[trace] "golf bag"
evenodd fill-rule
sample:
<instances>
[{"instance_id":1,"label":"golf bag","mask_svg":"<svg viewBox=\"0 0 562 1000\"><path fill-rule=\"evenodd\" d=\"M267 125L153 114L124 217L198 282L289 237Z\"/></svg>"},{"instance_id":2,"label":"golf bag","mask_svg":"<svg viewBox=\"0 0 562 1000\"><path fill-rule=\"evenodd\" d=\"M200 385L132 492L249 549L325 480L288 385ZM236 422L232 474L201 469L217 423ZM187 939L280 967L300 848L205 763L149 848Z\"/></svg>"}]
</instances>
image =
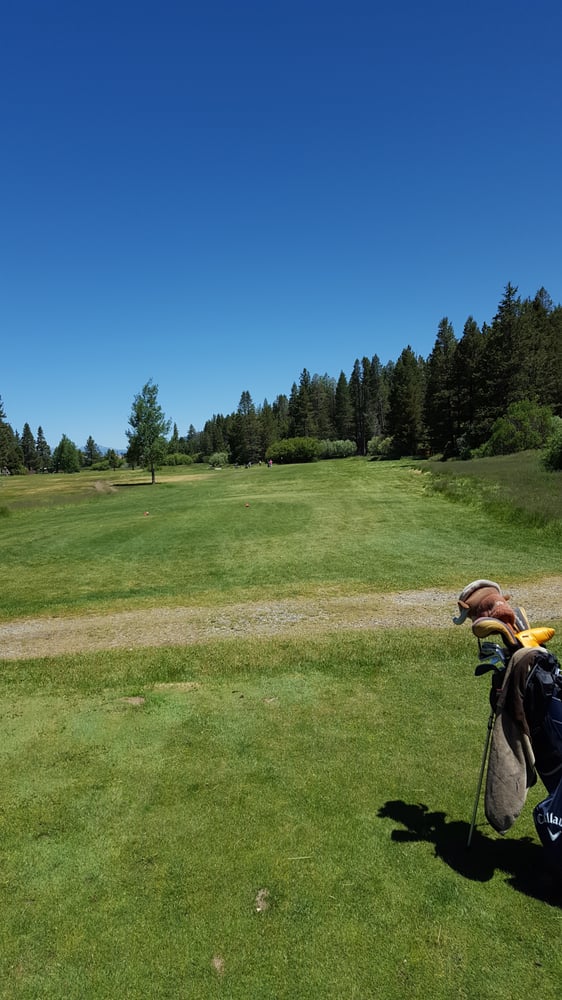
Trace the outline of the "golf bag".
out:
<instances>
[{"instance_id":1,"label":"golf bag","mask_svg":"<svg viewBox=\"0 0 562 1000\"><path fill-rule=\"evenodd\" d=\"M490 694L491 712L468 844L471 840L486 758L488 763L485 802L486 817L493 828L503 834L513 825L525 803L528 790L540 776L549 795L532 811L536 829L552 866L562 874L562 673L559 662L544 646L555 635L551 627L531 628L524 609L510 607L509 598L495 582L481 579L466 586L458 599L459 615L452 620L459 625L468 618L479 645L479 662L475 672L477 676L492 670L492 682Z\"/></svg>"},{"instance_id":2,"label":"golf bag","mask_svg":"<svg viewBox=\"0 0 562 1000\"><path fill-rule=\"evenodd\" d=\"M534 808L533 817L538 836L545 849L549 864L562 873L562 675L558 660L544 648L516 650L506 661L505 665L494 671L490 696L492 710L495 716L486 787L486 816L491 825L503 834L515 821L525 802L528 788L535 783L537 773L550 794Z\"/></svg>"},{"instance_id":3,"label":"golf bag","mask_svg":"<svg viewBox=\"0 0 562 1000\"><path fill-rule=\"evenodd\" d=\"M536 649L534 657L534 661L526 682L524 697L524 711L529 730L531 742L535 758L535 767L548 792L553 793L562 779L562 673L557 659L549 652L543 649Z\"/></svg>"},{"instance_id":4,"label":"golf bag","mask_svg":"<svg viewBox=\"0 0 562 1000\"><path fill-rule=\"evenodd\" d=\"M545 850L548 863L562 875L562 778L558 784L555 791L537 805L533 811L533 817L538 836Z\"/></svg>"},{"instance_id":5,"label":"golf bag","mask_svg":"<svg viewBox=\"0 0 562 1000\"><path fill-rule=\"evenodd\" d=\"M558 661L549 653L544 651L528 677L525 703L536 760L537 771L550 794L533 809L533 816L535 827L550 866L562 874L562 677Z\"/></svg>"}]
</instances>

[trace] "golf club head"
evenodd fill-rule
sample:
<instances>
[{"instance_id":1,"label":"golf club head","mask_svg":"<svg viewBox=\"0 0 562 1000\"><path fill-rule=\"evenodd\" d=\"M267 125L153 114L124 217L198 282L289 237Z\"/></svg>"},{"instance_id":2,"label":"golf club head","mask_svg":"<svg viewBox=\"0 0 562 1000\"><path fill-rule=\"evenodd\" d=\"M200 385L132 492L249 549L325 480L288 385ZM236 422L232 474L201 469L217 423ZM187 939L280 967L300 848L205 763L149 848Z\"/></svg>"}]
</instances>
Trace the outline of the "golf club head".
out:
<instances>
[{"instance_id":1,"label":"golf club head","mask_svg":"<svg viewBox=\"0 0 562 1000\"><path fill-rule=\"evenodd\" d=\"M475 675L479 676L492 670L502 669L505 665L505 649L500 645L490 641L483 641L479 643L479 662L475 671Z\"/></svg>"}]
</instances>

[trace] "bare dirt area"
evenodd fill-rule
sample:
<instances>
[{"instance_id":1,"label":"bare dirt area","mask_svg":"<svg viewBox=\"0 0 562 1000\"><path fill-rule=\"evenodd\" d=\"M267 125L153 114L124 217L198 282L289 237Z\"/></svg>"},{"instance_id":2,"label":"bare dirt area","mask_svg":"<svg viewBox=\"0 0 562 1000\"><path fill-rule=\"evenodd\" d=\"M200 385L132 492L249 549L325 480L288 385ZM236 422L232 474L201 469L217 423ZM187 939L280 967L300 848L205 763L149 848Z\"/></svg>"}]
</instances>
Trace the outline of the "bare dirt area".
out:
<instances>
[{"instance_id":1,"label":"bare dirt area","mask_svg":"<svg viewBox=\"0 0 562 1000\"><path fill-rule=\"evenodd\" d=\"M232 638L285 636L293 638L337 630L355 630L405 626L450 629L453 614L457 612L457 592L437 589L388 593L368 593L342 597L299 598L227 605L220 608L199 607L157 608L69 618L46 618L8 622L0 625L0 660L16 660L104 650L164 646L178 646ZM532 624L545 625L562 618L562 575L518 585L512 592L512 603L524 607Z\"/></svg>"}]
</instances>

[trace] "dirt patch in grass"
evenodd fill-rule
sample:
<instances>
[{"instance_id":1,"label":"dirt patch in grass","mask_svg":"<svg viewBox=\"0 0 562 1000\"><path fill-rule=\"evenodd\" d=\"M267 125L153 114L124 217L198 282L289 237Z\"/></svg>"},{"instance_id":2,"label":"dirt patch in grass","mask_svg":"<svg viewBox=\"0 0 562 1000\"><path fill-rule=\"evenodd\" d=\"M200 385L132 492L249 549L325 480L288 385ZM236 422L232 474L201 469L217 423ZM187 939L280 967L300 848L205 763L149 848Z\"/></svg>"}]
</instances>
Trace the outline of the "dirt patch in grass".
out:
<instances>
[{"instance_id":1,"label":"dirt patch in grass","mask_svg":"<svg viewBox=\"0 0 562 1000\"><path fill-rule=\"evenodd\" d=\"M111 484L106 481L98 480L94 483L94 490L99 493L117 493L117 488Z\"/></svg>"},{"instance_id":2,"label":"dirt patch in grass","mask_svg":"<svg viewBox=\"0 0 562 1000\"><path fill-rule=\"evenodd\" d=\"M225 969L225 964L224 960L221 956L215 955L212 960L212 966L215 972L221 977L224 975Z\"/></svg>"},{"instance_id":3,"label":"dirt patch in grass","mask_svg":"<svg viewBox=\"0 0 562 1000\"><path fill-rule=\"evenodd\" d=\"M406 626L450 629L460 588L455 592L437 589L388 593L368 593L342 597L320 595L314 599L310 597L226 605L220 608L199 607L157 608L69 618L47 618L9 622L0 625L0 660L28 659L100 650L195 644L220 639L276 636L296 637L338 630L354 630ZM562 575L519 585L513 593L512 603L524 605L532 625L546 624L562 618Z\"/></svg>"},{"instance_id":4,"label":"dirt patch in grass","mask_svg":"<svg viewBox=\"0 0 562 1000\"><path fill-rule=\"evenodd\" d=\"M200 689L200 684L197 682L190 681L188 682L166 682L155 684L153 689L156 691L172 692L189 692Z\"/></svg>"},{"instance_id":5,"label":"dirt patch in grass","mask_svg":"<svg viewBox=\"0 0 562 1000\"><path fill-rule=\"evenodd\" d=\"M268 910L270 906L269 899L269 891L267 888L263 888L258 891L256 896L255 903L255 908L256 912L260 913L264 913Z\"/></svg>"}]
</instances>

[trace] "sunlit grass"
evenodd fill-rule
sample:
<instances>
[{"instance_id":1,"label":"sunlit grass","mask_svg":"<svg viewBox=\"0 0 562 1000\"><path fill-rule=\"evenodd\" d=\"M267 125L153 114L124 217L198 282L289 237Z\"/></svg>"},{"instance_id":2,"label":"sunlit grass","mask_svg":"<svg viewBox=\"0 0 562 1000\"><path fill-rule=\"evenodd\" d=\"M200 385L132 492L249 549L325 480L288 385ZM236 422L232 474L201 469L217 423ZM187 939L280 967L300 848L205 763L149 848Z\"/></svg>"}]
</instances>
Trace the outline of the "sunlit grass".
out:
<instances>
[{"instance_id":1,"label":"sunlit grass","mask_svg":"<svg viewBox=\"0 0 562 1000\"><path fill-rule=\"evenodd\" d=\"M8 999L190 998L225 997L242 1000L256 993L267 998L443 998L458 996L512 1000L516 968L518 993L541 987L541 996L554 997L558 990L558 940L552 929L559 911L541 887L541 851L533 834L531 808L539 793L535 789L514 831L501 841L485 825L481 814L471 853L465 847L488 710L486 679L473 679L473 637L459 629L446 639L417 629L289 642L247 640L180 649L101 654L5 665L1 681L2 763L0 774L3 902L0 995Z\"/></svg>"},{"instance_id":2,"label":"sunlit grass","mask_svg":"<svg viewBox=\"0 0 562 1000\"><path fill-rule=\"evenodd\" d=\"M465 504L473 501L482 504L498 518L516 520L528 525L546 526L553 521L559 522L562 518L562 472L548 472L543 466L540 452L524 452L506 456L440 463L431 462L426 464L434 476L436 487L451 498Z\"/></svg>"},{"instance_id":3,"label":"sunlit grass","mask_svg":"<svg viewBox=\"0 0 562 1000\"><path fill-rule=\"evenodd\" d=\"M39 506L21 506L25 490L14 476L2 485L2 500L11 513L0 520L0 552L3 574L2 618L59 615L161 605L214 604L325 592L350 593L458 585L463 580L485 575L512 582L558 571L559 525L521 530L518 521L493 515L480 503L457 505L427 489L428 477L404 464L353 460L268 470L266 466L216 472L173 471L154 486L133 484L129 472L99 480L89 473L83 481L83 495L72 493L81 476L27 477L30 501L36 479L48 480Z\"/></svg>"},{"instance_id":4,"label":"sunlit grass","mask_svg":"<svg viewBox=\"0 0 562 1000\"><path fill-rule=\"evenodd\" d=\"M246 999L255 995L273 1000L448 1000L453 997L505 1000L532 992L546 1000L559 995L557 923L562 899L545 875L531 808L545 793L535 786L514 829L502 840L485 825L482 807L470 852L466 844L488 715L488 680L473 677L476 650L470 629L389 629L269 639L244 638L182 647L126 650L3 663L0 678L0 859L2 895L0 997L10 1000L169 1000ZM508 582L559 572L558 525L533 527L483 504L481 486L457 503L428 489L429 478L404 464L356 461L299 467L162 474L156 487L143 485L143 474L40 478L0 483L3 616L48 615L201 602L208 606L247 600L460 585L481 575Z\"/></svg>"}]
</instances>

